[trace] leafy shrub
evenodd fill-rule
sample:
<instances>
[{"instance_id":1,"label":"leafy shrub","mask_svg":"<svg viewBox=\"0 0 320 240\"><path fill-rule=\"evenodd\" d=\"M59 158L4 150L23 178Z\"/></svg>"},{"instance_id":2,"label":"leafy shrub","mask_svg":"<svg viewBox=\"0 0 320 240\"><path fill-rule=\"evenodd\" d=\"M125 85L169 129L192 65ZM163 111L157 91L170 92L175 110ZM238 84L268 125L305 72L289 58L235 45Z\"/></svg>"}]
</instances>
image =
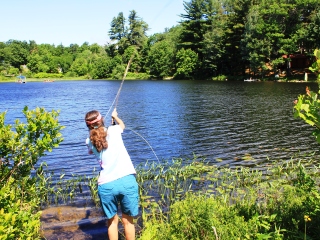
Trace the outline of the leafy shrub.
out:
<instances>
[{"instance_id":1,"label":"leafy shrub","mask_svg":"<svg viewBox=\"0 0 320 240\"><path fill-rule=\"evenodd\" d=\"M141 188L141 199L142 217L144 229L139 239L221 239L317 239L320 228L320 215L319 168L314 165L310 168L306 168L300 162L274 163L262 172L254 169L242 168L231 169L227 167L218 168L198 161L179 165L179 161L174 161L169 168L165 167L156 167L143 173L138 171L137 179ZM150 193L155 197L151 198ZM185 194L192 191L193 193Z\"/></svg>"},{"instance_id":2,"label":"leafy shrub","mask_svg":"<svg viewBox=\"0 0 320 240\"><path fill-rule=\"evenodd\" d=\"M218 75L220 76L212 77L212 80L217 81L226 81L227 77L228 76L222 75Z\"/></svg>"},{"instance_id":3,"label":"leafy shrub","mask_svg":"<svg viewBox=\"0 0 320 240\"><path fill-rule=\"evenodd\" d=\"M9 74L11 75L15 75L19 74L19 69L18 68L10 67L9 70Z\"/></svg>"},{"instance_id":4,"label":"leafy shrub","mask_svg":"<svg viewBox=\"0 0 320 240\"><path fill-rule=\"evenodd\" d=\"M123 79L123 77L126 67L124 65L120 64L119 64L114 68L113 69L111 75L111 79L120 80L118 79Z\"/></svg>"},{"instance_id":5,"label":"leafy shrub","mask_svg":"<svg viewBox=\"0 0 320 240\"><path fill-rule=\"evenodd\" d=\"M312 91L310 91L309 87L306 87L306 94L301 94L299 95L297 100L295 100L294 111L294 117L296 118L300 118L308 124L314 127L313 133L312 133L315 137L318 143L320 143L320 112L319 114L320 106L320 100L319 98L320 90L316 93ZM314 57L315 55L316 60L309 69L317 74L317 79L320 80L320 52L317 48L314 52Z\"/></svg>"},{"instance_id":6,"label":"leafy shrub","mask_svg":"<svg viewBox=\"0 0 320 240\"><path fill-rule=\"evenodd\" d=\"M26 118L26 124L16 119L14 127L11 125L5 125L5 112L0 114L0 189L0 239L39 239L40 216L39 207L41 196L41 184L39 175L43 174L40 166L37 172L32 172L40 156L44 156L46 151L51 151L55 147L63 140L60 131L63 127L59 124L57 119L58 115L57 111L47 112L42 108L37 108L30 112L26 106L23 111Z\"/></svg>"},{"instance_id":7,"label":"leafy shrub","mask_svg":"<svg viewBox=\"0 0 320 240\"><path fill-rule=\"evenodd\" d=\"M150 76L146 73L136 73L128 72L126 76L126 79L134 79L145 80L150 79Z\"/></svg>"},{"instance_id":8,"label":"leafy shrub","mask_svg":"<svg viewBox=\"0 0 320 240\"><path fill-rule=\"evenodd\" d=\"M70 71L66 73L65 76L66 77L77 77L77 74L74 72Z\"/></svg>"},{"instance_id":9,"label":"leafy shrub","mask_svg":"<svg viewBox=\"0 0 320 240\"><path fill-rule=\"evenodd\" d=\"M303 164L299 161L294 160L287 162L268 161L268 167L262 165L263 171L246 167L242 167L231 169L227 166L218 167L199 159L195 158L191 160L174 159L167 162L143 164L137 167L137 179L139 186L141 218L138 222L142 228L140 239L218 239L222 240L245 239L317 239L320 231L320 195L319 190L320 178L319 169L313 161L306 160ZM63 180L64 173L55 184L45 185L41 188L49 189L49 196L41 198L48 203L65 204L75 196L79 197L90 192L91 199L98 206L96 178L88 178L78 177L73 181Z\"/></svg>"},{"instance_id":10,"label":"leafy shrub","mask_svg":"<svg viewBox=\"0 0 320 240\"><path fill-rule=\"evenodd\" d=\"M275 230L271 230L268 234L268 230L272 228L271 221L274 217L267 217L256 215L252 216L248 221L243 217L235 206L230 206L221 198L213 196L209 197L191 194L183 201L175 203L171 208L168 222L162 222L158 223L154 221L147 222L145 229L140 240L149 239L232 239L261 239L273 236L273 239L281 239L282 234Z\"/></svg>"},{"instance_id":11,"label":"leafy shrub","mask_svg":"<svg viewBox=\"0 0 320 240\"><path fill-rule=\"evenodd\" d=\"M309 69L310 70L313 72L315 72L317 75L317 80L320 81L320 51L319 49L315 49L314 51L314 55L316 60Z\"/></svg>"},{"instance_id":12,"label":"leafy shrub","mask_svg":"<svg viewBox=\"0 0 320 240\"><path fill-rule=\"evenodd\" d=\"M15 178L10 177L5 184L1 187L0 192L0 239L39 239L40 221L40 216L41 212L35 210L39 204L40 200L35 190L35 185L27 186L28 190L23 188L23 191L28 191L28 194L32 194L34 198L32 198L27 201L23 198L23 194L21 194L21 184L14 179ZM26 180L21 182L28 182Z\"/></svg>"},{"instance_id":13,"label":"leafy shrub","mask_svg":"<svg viewBox=\"0 0 320 240\"><path fill-rule=\"evenodd\" d=\"M186 49L182 48L177 52L176 57L177 60L176 65L176 73L174 74L174 78L176 79L180 78L181 79L191 79L194 77L194 73L193 73L198 66L198 54L192 50L190 49Z\"/></svg>"},{"instance_id":14,"label":"leafy shrub","mask_svg":"<svg viewBox=\"0 0 320 240\"><path fill-rule=\"evenodd\" d=\"M41 73L34 74L33 77L36 78L62 78L63 76L63 74L59 73L51 73L39 72Z\"/></svg>"}]
</instances>

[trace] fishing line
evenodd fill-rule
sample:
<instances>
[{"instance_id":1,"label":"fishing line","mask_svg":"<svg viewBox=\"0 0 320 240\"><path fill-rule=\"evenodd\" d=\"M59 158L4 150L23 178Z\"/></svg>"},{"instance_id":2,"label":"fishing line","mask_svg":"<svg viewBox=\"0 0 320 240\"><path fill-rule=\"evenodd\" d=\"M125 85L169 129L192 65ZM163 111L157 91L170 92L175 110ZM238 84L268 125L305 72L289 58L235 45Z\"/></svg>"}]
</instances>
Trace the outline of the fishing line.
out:
<instances>
[{"instance_id":1,"label":"fishing line","mask_svg":"<svg viewBox=\"0 0 320 240\"><path fill-rule=\"evenodd\" d=\"M129 128L126 128L142 138L149 146L156 158L159 164L160 164L160 161L158 157L152 147L146 139L141 135L135 131Z\"/></svg>"}]
</instances>

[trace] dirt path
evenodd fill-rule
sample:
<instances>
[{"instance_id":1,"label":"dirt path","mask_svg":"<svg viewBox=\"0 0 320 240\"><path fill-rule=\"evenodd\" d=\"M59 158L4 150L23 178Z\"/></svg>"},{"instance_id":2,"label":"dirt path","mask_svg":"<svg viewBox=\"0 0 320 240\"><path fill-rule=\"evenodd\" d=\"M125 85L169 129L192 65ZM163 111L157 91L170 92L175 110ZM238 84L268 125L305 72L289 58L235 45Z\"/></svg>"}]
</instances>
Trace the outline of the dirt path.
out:
<instances>
[{"instance_id":1,"label":"dirt path","mask_svg":"<svg viewBox=\"0 0 320 240\"><path fill-rule=\"evenodd\" d=\"M62 206L55 207L51 207L43 210L41 217L41 228L43 239L52 240L108 240L107 228L107 224L102 211L100 208L92 207L63 206ZM125 239L123 236L123 228L121 224L119 224L119 240ZM136 232L141 231L140 225L136 224Z\"/></svg>"},{"instance_id":2,"label":"dirt path","mask_svg":"<svg viewBox=\"0 0 320 240\"><path fill-rule=\"evenodd\" d=\"M42 211L41 220L41 228L44 239L53 240L72 239L77 240L98 239L96 240L104 239L108 239L107 232L106 221L101 210L93 207L82 207L62 206L57 207L51 207Z\"/></svg>"}]
</instances>

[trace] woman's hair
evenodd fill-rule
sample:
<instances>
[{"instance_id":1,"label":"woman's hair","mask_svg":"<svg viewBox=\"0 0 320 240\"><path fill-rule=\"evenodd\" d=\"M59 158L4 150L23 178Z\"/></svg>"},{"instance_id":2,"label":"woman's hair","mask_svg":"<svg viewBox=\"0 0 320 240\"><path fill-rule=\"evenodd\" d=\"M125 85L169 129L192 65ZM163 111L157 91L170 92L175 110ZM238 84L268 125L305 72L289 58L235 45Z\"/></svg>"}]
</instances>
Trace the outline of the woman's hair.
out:
<instances>
[{"instance_id":1,"label":"woman's hair","mask_svg":"<svg viewBox=\"0 0 320 240\"><path fill-rule=\"evenodd\" d=\"M90 131L90 139L92 143L97 150L100 153L103 149L107 149L108 145L106 138L107 134L107 131L105 130L103 120L101 114L96 110L92 110L85 115L85 118L86 124Z\"/></svg>"}]
</instances>

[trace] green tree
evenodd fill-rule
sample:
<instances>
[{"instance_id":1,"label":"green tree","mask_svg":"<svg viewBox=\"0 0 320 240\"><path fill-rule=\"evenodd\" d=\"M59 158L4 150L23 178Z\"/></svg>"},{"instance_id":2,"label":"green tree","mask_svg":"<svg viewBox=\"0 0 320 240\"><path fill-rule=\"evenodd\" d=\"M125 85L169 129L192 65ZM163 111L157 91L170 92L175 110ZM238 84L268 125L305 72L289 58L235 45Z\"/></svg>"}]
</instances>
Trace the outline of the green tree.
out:
<instances>
[{"instance_id":1,"label":"green tree","mask_svg":"<svg viewBox=\"0 0 320 240\"><path fill-rule=\"evenodd\" d=\"M88 42L84 42L80 47L79 46L78 53L81 53L87 50L90 50L89 47L90 49L90 46Z\"/></svg>"},{"instance_id":2,"label":"green tree","mask_svg":"<svg viewBox=\"0 0 320 240\"><path fill-rule=\"evenodd\" d=\"M37 53L33 53L28 57L28 61L27 66L30 71L34 73L44 72L48 72L49 71L49 67L43 61L42 57Z\"/></svg>"},{"instance_id":3,"label":"green tree","mask_svg":"<svg viewBox=\"0 0 320 240\"><path fill-rule=\"evenodd\" d=\"M225 54L223 58L223 63L225 70L227 74L234 73L245 75L246 64L246 60L242 56L242 49L241 47L245 29L245 23L246 17L249 12L249 10L255 1L249 0L226 0L223 5L224 12L227 17L226 21L228 26L226 29L224 34L226 35L224 42L217 42L216 44L225 45Z\"/></svg>"},{"instance_id":4,"label":"green tree","mask_svg":"<svg viewBox=\"0 0 320 240\"><path fill-rule=\"evenodd\" d=\"M174 55L173 48L165 41L160 41L151 46L151 47L147 57L146 64L146 68L148 72L148 74L155 78L163 78L168 76L172 76L173 60L173 53Z\"/></svg>"},{"instance_id":5,"label":"green tree","mask_svg":"<svg viewBox=\"0 0 320 240\"><path fill-rule=\"evenodd\" d=\"M139 54L136 47L135 46L131 46L127 48L122 56L122 62L127 64L129 68L128 67L128 72L138 72L140 67L138 66L139 58Z\"/></svg>"},{"instance_id":6,"label":"green tree","mask_svg":"<svg viewBox=\"0 0 320 240\"><path fill-rule=\"evenodd\" d=\"M5 53L4 49L6 48L6 44L4 42L0 42L0 64L3 65L3 64L6 59Z\"/></svg>"},{"instance_id":7,"label":"green tree","mask_svg":"<svg viewBox=\"0 0 320 240\"><path fill-rule=\"evenodd\" d=\"M127 62L127 64L132 55L132 51L134 51L134 59L131 63L130 71L138 71L144 67L140 64L141 60L140 56L140 52L147 40L146 32L148 29L148 25L138 16L136 11L132 10L129 15L128 20L128 26L126 26L126 20L124 17L122 12L119 13L117 17L112 20L111 24L111 28L109 32L110 39L113 41L106 46L106 51L110 57L115 57L121 55L123 58L121 62ZM119 79L120 73L123 67L121 63L120 65L116 64L113 72L110 77L114 78Z\"/></svg>"},{"instance_id":8,"label":"green tree","mask_svg":"<svg viewBox=\"0 0 320 240\"><path fill-rule=\"evenodd\" d=\"M126 67L127 66L119 64L117 65L112 69L111 78L114 79L121 79L123 78Z\"/></svg>"},{"instance_id":9,"label":"green tree","mask_svg":"<svg viewBox=\"0 0 320 240\"><path fill-rule=\"evenodd\" d=\"M203 36L203 46L201 50L203 57L202 65L202 69L205 72L204 77L208 78L213 75L221 74L224 72L228 72L228 67L230 60L226 54L226 47L227 49L226 38L227 38L226 34L228 31L228 16L225 12L225 8L221 3L221 1L212 0L207 2L205 13L206 25L205 23L206 31Z\"/></svg>"},{"instance_id":10,"label":"green tree","mask_svg":"<svg viewBox=\"0 0 320 240\"><path fill-rule=\"evenodd\" d=\"M203 39L204 39L206 19L205 20L206 4L206 0L192 0L189 2L184 1L183 6L184 4L184 9L186 13L180 15L183 19L181 23L183 29L181 33L179 42L180 48L190 49L197 53L199 58L200 62L202 61L202 52L201 54Z\"/></svg>"},{"instance_id":11,"label":"green tree","mask_svg":"<svg viewBox=\"0 0 320 240\"><path fill-rule=\"evenodd\" d=\"M176 68L176 72L174 76L176 78L185 79L189 79L193 78L193 73L197 66L198 61L198 57L196 53L190 49L184 50L186 49L180 49L177 54L176 59L177 59Z\"/></svg>"},{"instance_id":12,"label":"green tree","mask_svg":"<svg viewBox=\"0 0 320 240\"><path fill-rule=\"evenodd\" d=\"M263 33L263 37L265 38L265 42L268 42L271 48L268 54L265 54L265 62L269 61L274 71L277 70L277 65L279 62L279 57L285 54L289 56L289 54L295 53L298 47L297 39L295 33L300 26L300 16L299 11L295 11L300 7L298 5L293 3L291 4L284 0L278 1L269 0L269 2L264 4L259 5L261 14L264 20ZM290 66L291 65L287 64L287 74L290 74ZM288 57L287 59L289 62L290 60Z\"/></svg>"},{"instance_id":13,"label":"green tree","mask_svg":"<svg viewBox=\"0 0 320 240\"><path fill-rule=\"evenodd\" d=\"M167 69L168 75L166 76L171 76L174 74L175 68L175 57L177 52L178 46L179 37L182 30L182 27L179 25L168 29L163 33L158 33L151 35L153 36L148 37L148 41L146 41L139 52L140 53L139 64L141 67L141 71L147 72L150 73L150 68L153 64L153 60L157 61L157 59L152 57L150 53L151 49L152 49L159 46L154 46L156 45L160 45L160 42L167 42L162 46L166 45L166 48L171 52L167 60L169 64L165 64L171 69Z\"/></svg>"},{"instance_id":14,"label":"green tree","mask_svg":"<svg viewBox=\"0 0 320 240\"><path fill-rule=\"evenodd\" d=\"M68 72L73 62L73 56L69 53L64 53L64 54L58 57L57 58L57 65L59 70L63 73L64 73Z\"/></svg>"},{"instance_id":15,"label":"green tree","mask_svg":"<svg viewBox=\"0 0 320 240\"><path fill-rule=\"evenodd\" d=\"M80 53L80 48L78 44L70 44L68 48L67 47L67 51L71 54L72 54L73 58L73 60L75 59L78 53L79 51Z\"/></svg>"},{"instance_id":16,"label":"green tree","mask_svg":"<svg viewBox=\"0 0 320 240\"><path fill-rule=\"evenodd\" d=\"M32 50L32 52L28 58L28 63L27 65L30 71L34 73L44 72L45 73L58 73L61 69L61 61L59 54L57 53L62 52L61 48L59 52L57 52L55 47L54 45L46 44L42 44L37 46Z\"/></svg>"},{"instance_id":17,"label":"green tree","mask_svg":"<svg viewBox=\"0 0 320 240\"><path fill-rule=\"evenodd\" d=\"M56 45L53 55L56 56L60 56L66 53L67 51L65 47L61 44L60 43L57 47Z\"/></svg>"},{"instance_id":18,"label":"green tree","mask_svg":"<svg viewBox=\"0 0 320 240\"><path fill-rule=\"evenodd\" d=\"M76 76L83 76L87 74L89 72L88 63L87 59L82 57L79 57L75 59L70 68L70 71L74 72L78 75Z\"/></svg>"},{"instance_id":19,"label":"green tree","mask_svg":"<svg viewBox=\"0 0 320 240\"><path fill-rule=\"evenodd\" d=\"M313 50L320 47L320 31L319 27L320 21L320 2L316 0L306 0L302 1L296 1L296 8L291 10L297 14L292 14L293 21L299 21L299 27L296 29L295 36L297 40L299 49L300 51L310 53L312 54ZM296 17L299 19L294 19Z\"/></svg>"},{"instance_id":20,"label":"green tree","mask_svg":"<svg viewBox=\"0 0 320 240\"><path fill-rule=\"evenodd\" d=\"M96 43L93 44L89 46L89 50L94 54L101 54L99 53L104 52L104 49Z\"/></svg>"},{"instance_id":21,"label":"green tree","mask_svg":"<svg viewBox=\"0 0 320 240\"><path fill-rule=\"evenodd\" d=\"M242 41L243 45L242 46L242 51L243 57L249 64L249 70L255 74L259 74L261 68L264 68L267 57L270 56L270 52L272 47L270 43L264 36L264 32L262 31L264 24L262 16L260 14L258 6L253 6L250 10L249 14L247 16L247 20L245 24L245 30L244 35Z\"/></svg>"},{"instance_id":22,"label":"green tree","mask_svg":"<svg viewBox=\"0 0 320 240\"><path fill-rule=\"evenodd\" d=\"M112 64L111 60L106 54L105 56L101 56L96 59L94 63L91 72L93 80L94 79L101 79L108 78L112 71L112 67L111 69Z\"/></svg>"},{"instance_id":23,"label":"green tree","mask_svg":"<svg viewBox=\"0 0 320 240\"><path fill-rule=\"evenodd\" d=\"M249 67L255 71L259 69L265 70L268 63L271 71L276 71L279 66L283 64L284 60L282 56L287 55L286 59L287 73L290 74L290 54L294 54L298 52L303 53L307 50L304 43L307 42L307 31L303 30L310 21L316 5L319 7L319 3L315 4L314 0L306 1L267 0L267 1L258 2L251 6L247 15L245 25L245 30L241 48L244 59L249 62Z\"/></svg>"},{"instance_id":24,"label":"green tree","mask_svg":"<svg viewBox=\"0 0 320 240\"><path fill-rule=\"evenodd\" d=\"M123 37L127 37L126 19L125 18L123 14L123 12L120 12L116 18L115 16L112 20L111 24L111 28L109 31L109 38L112 40L120 41Z\"/></svg>"},{"instance_id":25,"label":"green tree","mask_svg":"<svg viewBox=\"0 0 320 240\"><path fill-rule=\"evenodd\" d=\"M147 29L148 31L148 24L145 22L138 16L136 11L135 10L131 10L128 19L129 23L128 32L128 40L130 43L130 45L133 45L139 47L143 45L143 43L147 40L146 33Z\"/></svg>"},{"instance_id":26,"label":"green tree","mask_svg":"<svg viewBox=\"0 0 320 240\"><path fill-rule=\"evenodd\" d=\"M27 59L29 55L29 45L26 41L10 40L7 43L6 41L6 46L3 51L4 57L6 62L10 63L10 65L16 68L20 69L20 66L23 65L27 64Z\"/></svg>"}]
</instances>

